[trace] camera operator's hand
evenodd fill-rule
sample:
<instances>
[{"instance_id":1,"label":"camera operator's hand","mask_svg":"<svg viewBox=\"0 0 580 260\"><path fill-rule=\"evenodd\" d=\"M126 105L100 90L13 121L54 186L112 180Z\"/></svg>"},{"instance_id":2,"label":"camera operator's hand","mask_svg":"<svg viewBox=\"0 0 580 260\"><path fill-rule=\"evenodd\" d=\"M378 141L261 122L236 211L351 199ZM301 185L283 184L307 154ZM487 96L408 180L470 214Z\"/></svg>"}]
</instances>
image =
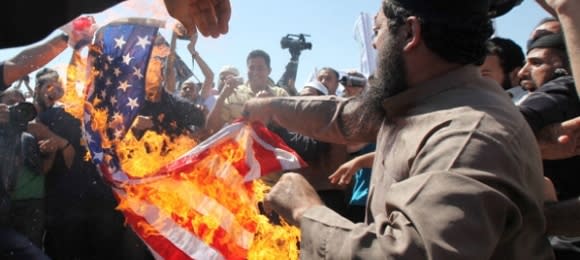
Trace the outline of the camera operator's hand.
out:
<instances>
[{"instance_id":1,"label":"camera operator's hand","mask_svg":"<svg viewBox=\"0 0 580 260\"><path fill-rule=\"evenodd\" d=\"M197 31L201 32L203 36L210 36L216 38L228 32L228 26L231 15L231 6L229 0L164 0L165 5L170 15L181 22L186 28L187 28L189 35Z\"/></svg>"},{"instance_id":2,"label":"camera operator's hand","mask_svg":"<svg viewBox=\"0 0 580 260\"><path fill-rule=\"evenodd\" d=\"M4 104L0 104L0 123L8 123L9 121L10 113L9 115L9 110L8 106Z\"/></svg>"},{"instance_id":3,"label":"camera operator's hand","mask_svg":"<svg viewBox=\"0 0 580 260\"><path fill-rule=\"evenodd\" d=\"M274 97L274 95L269 89L267 90L263 90L259 91L256 95L257 98L272 97Z\"/></svg>"},{"instance_id":4,"label":"camera operator's hand","mask_svg":"<svg viewBox=\"0 0 580 260\"><path fill-rule=\"evenodd\" d=\"M241 83L237 78L231 75L229 75L225 80L225 84L220 94L220 97L225 99L226 98L227 98L233 94L237 88Z\"/></svg>"}]
</instances>

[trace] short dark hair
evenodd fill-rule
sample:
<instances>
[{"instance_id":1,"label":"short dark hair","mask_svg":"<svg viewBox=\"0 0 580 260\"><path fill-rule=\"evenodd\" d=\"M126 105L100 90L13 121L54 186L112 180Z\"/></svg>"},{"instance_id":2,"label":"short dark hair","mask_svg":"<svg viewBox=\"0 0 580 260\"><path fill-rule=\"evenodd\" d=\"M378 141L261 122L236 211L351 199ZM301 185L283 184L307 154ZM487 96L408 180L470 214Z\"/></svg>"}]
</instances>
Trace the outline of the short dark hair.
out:
<instances>
[{"instance_id":1,"label":"short dark hair","mask_svg":"<svg viewBox=\"0 0 580 260\"><path fill-rule=\"evenodd\" d=\"M481 15L463 16L459 18L447 17L444 19L434 19L425 17L406 9L395 2L387 1L383 1L383 12L389 20L389 30L393 33L397 31L404 23L405 18L411 16L415 16L420 20L422 34L425 44L429 49L448 62L457 63L464 65L469 64L481 65L485 59L487 52L486 42L494 31L492 23L487 15Z\"/></svg>"},{"instance_id":2,"label":"short dark hair","mask_svg":"<svg viewBox=\"0 0 580 260\"><path fill-rule=\"evenodd\" d=\"M264 59L266 64L269 67L267 68L271 68L270 59L270 57L265 51L261 50L257 49L259 50L254 50L250 52L247 58L246 62L248 63L250 60L251 59L260 57Z\"/></svg>"},{"instance_id":3,"label":"short dark hair","mask_svg":"<svg viewBox=\"0 0 580 260\"><path fill-rule=\"evenodd\" d=\"M329 71L334 74L335 74L336 78L339 79L340 79L340 75L338 71L330 67L324 67L320 69L319 72L322 71Z\"/></svg>"},{"instance_id":4,"label":"short dark hair","mask_svg":"<svg viewBox=\"0 0 580 260\"><path fill-rule=\"evenodd\" d=\"M488 55L495 55L499 58L502 69L505 73L509 73L515 69L519 67L523 67L525 59L525 56L521 47L512 40L510 39L498 37L495 37L489 40L489 44Z\"/></svg>"},{"instance_id":5,"label":"short dark hair","mask_svg":"<svg viewBox=\"0 0 580 260\"><path fill-rule=\"evenodd\" d=\"M37 72L35 76L36 78L36 82L35 87L38 88L42 86L48 82L59 78L59 75L57 71L53 69L49 68L44 68Z\"/></svg>"}]
</instances>

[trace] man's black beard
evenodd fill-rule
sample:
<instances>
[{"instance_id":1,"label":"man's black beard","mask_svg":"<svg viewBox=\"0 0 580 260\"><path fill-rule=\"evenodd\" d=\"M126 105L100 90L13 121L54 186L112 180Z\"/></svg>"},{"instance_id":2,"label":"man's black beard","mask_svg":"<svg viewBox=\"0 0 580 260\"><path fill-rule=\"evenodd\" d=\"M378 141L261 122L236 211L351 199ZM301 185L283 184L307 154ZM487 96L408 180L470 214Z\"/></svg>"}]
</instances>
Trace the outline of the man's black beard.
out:
<instances>
[{"instance_id":1,"label":"man's black beard","mask_svg":"<svg viewBox=\"0 0 580 260\"><path fill-rule=\"evenodd\" d=\"M406 71L403 56L403 48L405 41L404 39L397 39L396 36L391 34L383 46L379 47L383 49L379 53L379 65L375 74L376 78L370 82L370 87L362 94L362 101L364 105L361 118L366 122L370 122L379 123L383 121L386 115L386 112L383 106L383 101L387 98L394 96L408 89L408 85L406 79Z\"/></svg>"}]
</instances>

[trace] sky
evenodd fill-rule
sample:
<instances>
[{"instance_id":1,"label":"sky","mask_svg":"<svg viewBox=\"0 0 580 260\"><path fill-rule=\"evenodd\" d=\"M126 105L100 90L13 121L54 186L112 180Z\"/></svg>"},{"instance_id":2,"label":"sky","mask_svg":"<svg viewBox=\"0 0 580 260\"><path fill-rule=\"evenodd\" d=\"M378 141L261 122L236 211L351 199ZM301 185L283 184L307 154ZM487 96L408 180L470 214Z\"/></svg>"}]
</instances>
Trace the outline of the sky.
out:
<instances>
[{"instance_id":1,"label":"sky","mask_svg":"<svg viewBox=\"0 0 580 260\"><path fill-rule=\"evenodd\" d=\"M357 18L362 12L374 15L379 9L381 0L357 0L295 0L291 1L267 0L230 0L232 7L229 33L216 39L200 37L197 44L196 49L216 75L224 65L232 65L238 68L244 77L247 78L246 59L248 53L255 49L262 49L271 55L272 72L270 76L274 81L278 81L290 59L289 50L281 48L280 39L287 34L309 34L306 40L312 43L312 49L303 51L300 57L296 82L298 90L308 81L315 70L324 67L332 67L342 71L360 68L361 44L354 39L354 25ZM495 21L496 36L510 38L523 47L531 30L543 18L549 16L533 1L527 0ZM186 47L189 41L178 39L176 53L191 67L192 61ZM68 64L72 51L66 50L46 66L53 67ZM0 61L12 58L27 46L14 48L0 49ZM193 67L194 74L203 82L203 76L196 63ZM119 15L135 16L133 13L116 9L115 13ZM98 24L102 25L108 20L96 15ZM162 34L169 38L169 30L163 30ZM56 31L51 35L57 35L60 31ZM149 15L146 12L138 15ZM50 36L40 42L47 40Z\"/></svg>"}]
</instances>

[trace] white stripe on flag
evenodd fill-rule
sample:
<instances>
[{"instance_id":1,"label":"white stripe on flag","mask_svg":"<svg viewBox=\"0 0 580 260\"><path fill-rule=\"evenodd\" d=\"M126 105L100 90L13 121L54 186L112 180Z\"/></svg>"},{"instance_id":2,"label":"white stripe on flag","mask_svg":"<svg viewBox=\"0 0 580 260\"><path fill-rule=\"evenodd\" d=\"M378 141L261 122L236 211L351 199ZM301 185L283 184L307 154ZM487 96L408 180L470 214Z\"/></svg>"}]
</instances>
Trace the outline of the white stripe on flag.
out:
<instances>
[{"instance_id":1,"label":"white stripe on flag","mask_svg":"<svg viewBox=\"0 0 580 260\"><path fill-rule=\"evenodd\" d=\"M179 225L172 221L169 216L161 216L158 207L143 201L129 200L131 202L128 206L136 213L138 208L141 211L145 212L142 217L163 236L183 252L194 259L205 259L218 260L225 259L223 255L200 239L189 231L184 229ZM119 194L120 197L124 197L124 195Z\"/></svg>"}]
</instances>

